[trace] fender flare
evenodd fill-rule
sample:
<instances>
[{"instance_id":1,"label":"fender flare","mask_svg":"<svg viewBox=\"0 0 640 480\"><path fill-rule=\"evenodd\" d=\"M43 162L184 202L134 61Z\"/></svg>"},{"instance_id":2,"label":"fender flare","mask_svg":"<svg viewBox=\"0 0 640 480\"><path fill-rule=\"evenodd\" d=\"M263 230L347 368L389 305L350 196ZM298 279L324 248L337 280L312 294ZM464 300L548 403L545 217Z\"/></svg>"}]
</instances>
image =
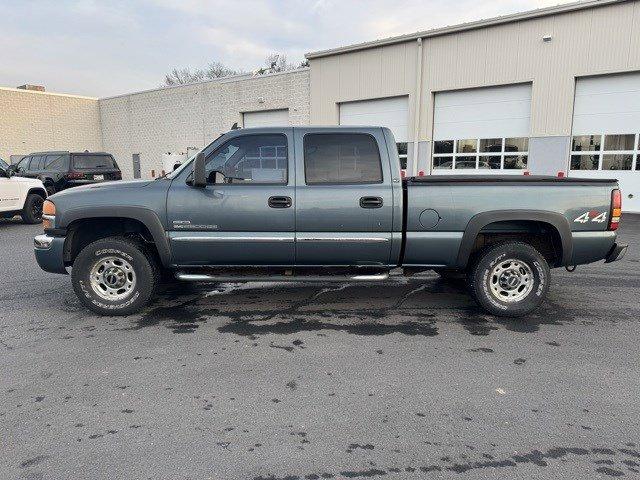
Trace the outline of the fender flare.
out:
<instances>
[{"instance_id":1,"label":"fender flare","mask_svg":"<svg viewBox=\"0 0 640 480\"><path fill-rule=\"evenodd\" d=\"M171 264L171 252L168 240L163 226L157 214L152 210L145 207L137 206L119 206L115 207L99 206L90 207L79 209L65 210L59 220L58 228L66 228L74 221L85 219L110 217L135 220L141 222L148 229L152 236L162 263L165 268Z\"/></svg>"},{"instance_id":2,"label":"fender flare","mask_svg":"<svg viewBox=\"0 0 640 480\"><path fill-rule=\"evenodd\" d=\"M486 226L492 223L502 221L535 221L549 224L556 228L560 236L562 251L562 256L559 263L561 265L568 265L573 255L573 247L572 234L569 222L562 214L552 212L533 210L500 210L480 213L471 218L465 229L458 253L456 264L457 268L463 269L466 268L468 262L477 237L481 230Z\"/></svg>"},{"instance_id":3,"label":"fender flare","mask_svg":"<svg viewBox=\"0 0 640 480\"><path fill-rule=\"evenodd\" d=\"M32 187L28 190L27 195L34 193L37 194L44 194L42 195L45 200L48 196L46 189L45 189L38 187ZM26 196L25 199L26 201Z\"/></svg>"}]
</instances>

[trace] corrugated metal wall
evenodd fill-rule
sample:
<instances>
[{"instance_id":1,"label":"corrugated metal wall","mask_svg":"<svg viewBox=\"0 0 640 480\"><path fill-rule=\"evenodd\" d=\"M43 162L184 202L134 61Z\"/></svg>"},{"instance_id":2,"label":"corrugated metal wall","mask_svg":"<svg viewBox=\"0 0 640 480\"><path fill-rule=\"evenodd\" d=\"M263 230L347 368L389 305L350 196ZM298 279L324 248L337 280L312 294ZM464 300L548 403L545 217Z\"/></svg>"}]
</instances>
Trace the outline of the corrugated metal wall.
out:
<instances>
[{"instance_id":1,"label":"corrugated metal wall","mask_svg":"<svg viewBox=\"0 0 640 480\"><path fill-rule=\"evenodd\" d=\"M423 45L422 93L421 98L419 140L431 140L433 126L433 96L435 92L492 85L532 82L531 136L570 135L575 77L625 71L640 70L640 0L589 9L425 39ZM417 55L417 41L311 59L311 124L338 124L338 102L403 95L409 95L409 124L413 126ZM551 42L543 42L542 36L552 35ZM410 126L411 141L414 132Z\"/></svg>"}]
</instances>

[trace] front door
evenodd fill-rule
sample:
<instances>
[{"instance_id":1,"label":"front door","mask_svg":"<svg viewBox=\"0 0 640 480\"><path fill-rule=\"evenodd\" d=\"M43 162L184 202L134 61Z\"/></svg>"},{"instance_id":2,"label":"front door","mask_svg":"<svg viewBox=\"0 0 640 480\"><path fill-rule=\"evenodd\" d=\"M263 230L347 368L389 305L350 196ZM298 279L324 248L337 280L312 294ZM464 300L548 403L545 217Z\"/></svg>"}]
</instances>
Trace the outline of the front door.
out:
<instances>
[{"instance_id":1,"label":"front door","mask_svg":"<svg viewBox=\"0 0 640 480\"><path fill-rule=\"evenodd\" d=\"M248 134L241 131L232 132L205 149L206 167L209 183L204 189L189 185L190 172L186 169L172 181L167 202L168 225L174 263L178 265L259 266L264 265L293 266L295 250L295 170L293 166L293 148L292 128L275 131L271 129Z\"/></svg>"},{"instance_id":2,"label":"front door","mask_svg":"<svg viewBox=\"0 0 640 480\"><path fill-rule=\"evenodd\" d=\"M16 178L8 178L6 172L2 171L0 174L0 212L19 210L22 208L21 202L22 198L22 191L21 182Z\"/></svg>"},{"instance_id":3,"label":"front door","mask_svg":"<svg viewBox=\"0 0 640 480\"><path fill-rule=\"evenodd\" d=\"M390 165L384 136L380 128L363 129L357 133L337 130L317 132L312 129L296 128L296 162L297 166L296 205L296 264L303 266L316 266L388 265L390 256L393 207L393 197Z\"/></svg>"}]
</instances>

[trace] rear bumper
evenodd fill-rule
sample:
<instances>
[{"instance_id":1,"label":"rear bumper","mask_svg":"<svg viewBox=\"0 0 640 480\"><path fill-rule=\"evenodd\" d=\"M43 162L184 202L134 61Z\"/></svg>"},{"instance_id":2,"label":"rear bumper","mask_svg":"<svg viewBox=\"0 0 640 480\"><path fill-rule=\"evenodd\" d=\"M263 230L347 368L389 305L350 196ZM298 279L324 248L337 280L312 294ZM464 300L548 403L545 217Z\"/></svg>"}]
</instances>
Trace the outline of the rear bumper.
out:
<instances>
[{"instance_id":1,"label":"rear bumper","mask_svg":"<svg viewBox=\"0 0 640 480\"><path fill-rule=\"evenodd\" d=\"M34 237L34 252L38 265L45 271L52 273L57 273L66 274L68 273L64 264L64 247L65 237L54 237L45 234Z\"/></svg>"},{"instance_id":2,"label":"rear bumper","mask_svg":"<svg viewBox=\"0 0 640 480\"><path fill-rule=\"evenodd\" d=\"M622 259L626 253L629 245L622 245L616 243L611 249L607 255L605 259L605 263L610 263Z\"/></svg>"}]
</instances>

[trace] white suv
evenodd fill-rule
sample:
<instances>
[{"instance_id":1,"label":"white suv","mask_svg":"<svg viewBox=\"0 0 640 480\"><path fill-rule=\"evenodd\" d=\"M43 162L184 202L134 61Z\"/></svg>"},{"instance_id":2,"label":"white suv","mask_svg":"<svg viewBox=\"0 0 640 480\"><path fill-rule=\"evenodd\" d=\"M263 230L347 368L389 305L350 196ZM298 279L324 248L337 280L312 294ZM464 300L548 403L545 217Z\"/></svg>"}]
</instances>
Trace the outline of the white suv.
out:
<instances>
[{"instance_id":1,"label":"white suv","mask_svg":"<svg viewBox=\"0 0 640 480\"><path fill-rule=\"evenodd\" d=\"M13 176L8 164L0 158L0 218L11 218L16 215L20 215L25 223L32 224L40 223L42 220L42 209L43 203L47 196L46 190L43 184L40 180L36 179Z\"/></svg>"}]
</instances>

